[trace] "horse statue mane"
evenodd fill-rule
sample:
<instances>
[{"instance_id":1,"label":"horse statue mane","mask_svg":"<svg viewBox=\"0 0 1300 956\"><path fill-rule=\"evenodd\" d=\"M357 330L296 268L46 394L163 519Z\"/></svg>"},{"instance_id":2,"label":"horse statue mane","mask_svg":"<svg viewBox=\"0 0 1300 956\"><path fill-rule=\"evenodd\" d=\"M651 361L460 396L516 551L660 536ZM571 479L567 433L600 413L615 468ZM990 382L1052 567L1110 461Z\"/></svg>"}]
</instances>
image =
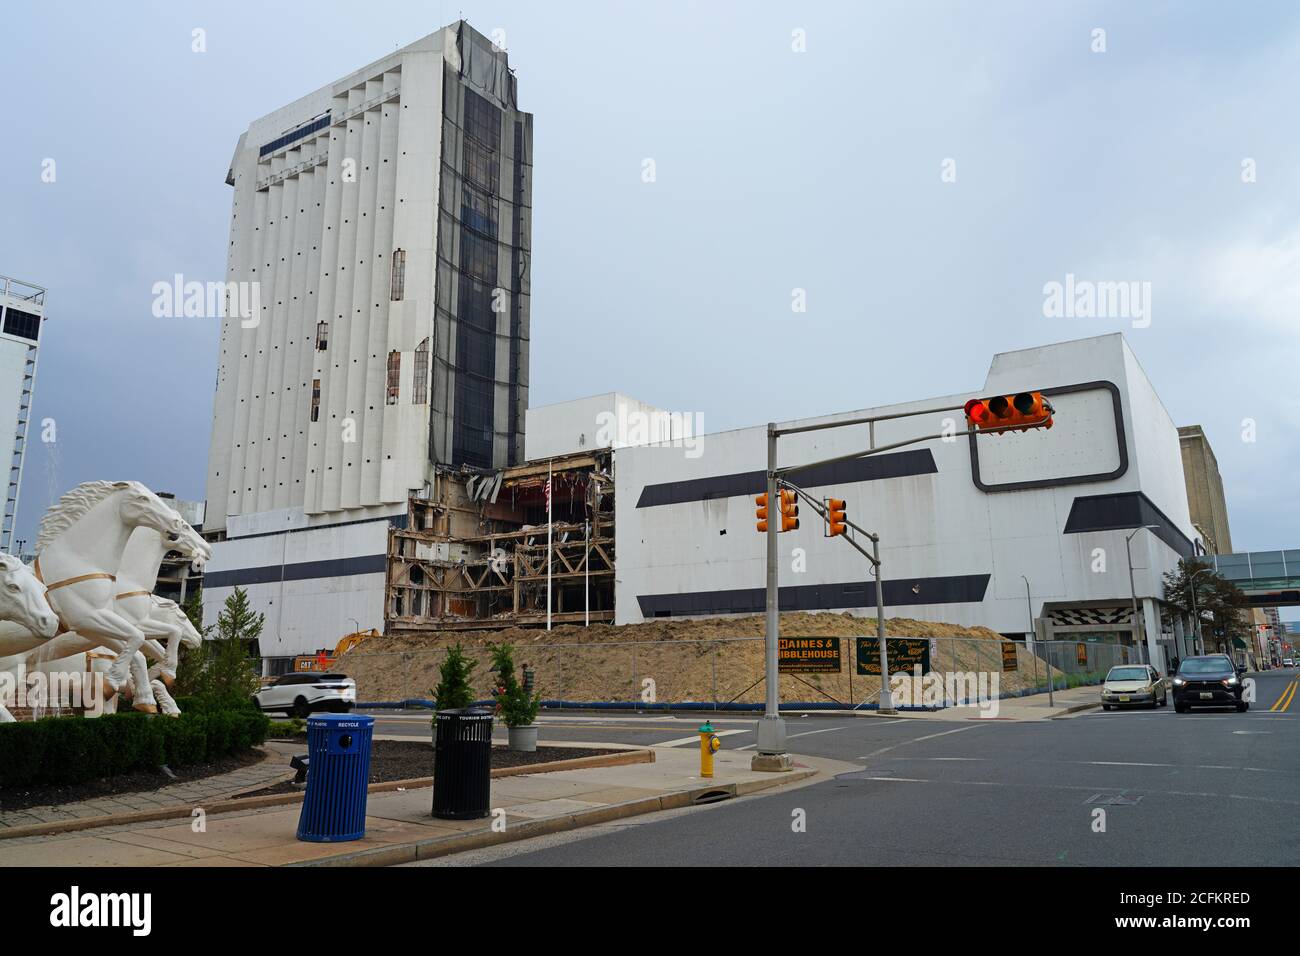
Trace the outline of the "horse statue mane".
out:
<instances>
[{"instance_id":1,"label":"horse statue mane","mask_svg":"<svg viewBox=\"0 0 1300 956\"><path fill-rule=\"evenodd\" d=\"M113 482L107 481L93 481L80 484L65 494L46 512L41 521L35 551L40 552L67 530L82 516L109 495L119 490L130 488L147 491L141 483L130 481Z\"/></svg>"}]
</instances>

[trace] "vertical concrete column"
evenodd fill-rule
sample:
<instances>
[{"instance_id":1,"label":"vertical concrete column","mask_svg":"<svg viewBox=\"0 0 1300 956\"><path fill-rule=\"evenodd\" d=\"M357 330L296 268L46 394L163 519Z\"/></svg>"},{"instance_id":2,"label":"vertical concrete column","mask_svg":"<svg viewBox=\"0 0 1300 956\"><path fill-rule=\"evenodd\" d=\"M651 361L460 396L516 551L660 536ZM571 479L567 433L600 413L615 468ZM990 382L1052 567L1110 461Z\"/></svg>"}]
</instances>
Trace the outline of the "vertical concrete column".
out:
<instances>
[{"instance_id":1,"label":"vertical concrete column","mask_svg":"<svg viewBox=\"0 0 1300 956\"><path fill-rule=\"evenodd\" d=\"M1160 627L1160 616L1157 602L1151 598L1142 598L1140 609L1143 616L1143 625L1146 637L1147 659L1162 673L1167 673L1167 663L1164 659L1162 650L1159 645Z\"/></svg>"}]
</instances>

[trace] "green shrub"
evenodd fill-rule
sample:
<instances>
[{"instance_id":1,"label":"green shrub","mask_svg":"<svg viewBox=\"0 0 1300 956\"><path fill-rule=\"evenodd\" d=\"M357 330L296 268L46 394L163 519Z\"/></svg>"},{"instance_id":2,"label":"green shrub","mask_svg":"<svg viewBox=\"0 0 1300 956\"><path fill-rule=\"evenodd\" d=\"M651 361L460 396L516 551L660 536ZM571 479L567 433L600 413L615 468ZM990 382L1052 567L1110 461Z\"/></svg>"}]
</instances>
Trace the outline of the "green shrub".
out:
<instances>
[{"instance_id":1,"label":"green shrub","mask_svg":"<svg viewBox=\"0 0 1300 956\"><path fill-rule=\"evenodd\" d=\"M0 725L0 788L70 784L161 766L184 767L247 751L265 740L271 721L253 708L237 707L232 709L183 714L176 719L129 713L105 715L98 718L60 717Z\"/></svg>"},{"instance_id":2,"label":"green shrub","mask_svg":"<svg viewBox=\"0 0 1300 956\"><path fill-rule=\"evenodd\" d=\"M295 737L305 733L305 721L299 718L294 718L287 721L268 721L267 736L273 738Z\"/></svg>"}]
</instances>

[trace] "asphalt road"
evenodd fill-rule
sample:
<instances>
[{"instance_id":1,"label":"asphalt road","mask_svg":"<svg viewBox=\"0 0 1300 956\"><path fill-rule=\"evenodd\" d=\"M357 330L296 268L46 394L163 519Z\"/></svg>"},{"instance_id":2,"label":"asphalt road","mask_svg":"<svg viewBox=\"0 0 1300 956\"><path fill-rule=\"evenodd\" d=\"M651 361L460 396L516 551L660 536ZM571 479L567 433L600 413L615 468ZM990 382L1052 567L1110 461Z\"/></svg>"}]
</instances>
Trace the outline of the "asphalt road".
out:
<instances>
[{"instance_id":1,"label":"asphalt road","mask_svg":"<svg viewBox=\"0 0 1300 956\"><path fill-rule=\"evenodd\" d=\"M1066 719L1026 722L987 720L952 721L809 717L789 721L791 752L843 760L861 768L812 785L510 844L433 861L437 865L945 865L1295 865L1300 862L1300 829L1292 823L1300 809L1300 709L1290 698L1297 671L1256 674L1257 700L1247 714L1215 710L1176 715L1171 706L1152 711L1086 712ZM657 743L690 737L699 719L625 718L615 720L557 716L545 734L575 739ZM724 736L724 747L740 749L753 742L752 721L721 719L714 726L742 732Z\"/></svg>"}]
</instances>

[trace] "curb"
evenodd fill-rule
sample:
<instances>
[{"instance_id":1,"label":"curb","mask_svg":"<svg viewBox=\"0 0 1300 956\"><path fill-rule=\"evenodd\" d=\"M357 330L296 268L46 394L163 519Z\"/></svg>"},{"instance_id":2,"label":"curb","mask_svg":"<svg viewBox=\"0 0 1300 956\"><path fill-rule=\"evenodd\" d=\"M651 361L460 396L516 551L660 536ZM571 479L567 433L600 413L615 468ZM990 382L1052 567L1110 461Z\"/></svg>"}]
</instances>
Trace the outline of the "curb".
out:
<instances>
[{"instance_id":1,"label":"curb","mask_svg":"<svg viewBox=\"0 0 1300 956\"><path fill-rule=\"evenodd\" d=\"M668 793L539 820L526 820L512 825L504 832L488 831L428 838L411 842L348 852L334 856L287 864L288 867L389 866L414 862L570 830L654 812L688 807L705 797L715 796L725 790L731 798L747 795L809 778L819 773L815 768L800 768L787 773L773 774L771 780L756 780L721 784Z\"/></svg>"},{"instance_id":2,"label":"curb","mask_svg":"<svg viewBox=\"0 0 1300 956\"><path fill-rule=\"evenodd\" d=\"M108 827L191 817L194 807L186 805L97 817L81 818L0 829L0 841L26 837L50 835ZM570 770L656 762L654 751L647 749L638 749L615 754L598 755L512 767L499 768L490 772L492 778ZM203 808L208 815L281 806L301 802L306 794L300 792L287 794L272 794L256 797L232 797L217 801ZM432 776L369 784L367 794L433 787ZM271 784L260 784L242 791L261 789Z\"/></svg>"},{"instance_id":3,"label":"curb","mask_svg":"<svg viewBox=\"0 0 1300 956\"><path fill-rule=\"evenodd\" d=\"M1050 715L1047 719L1057 719L1075 713L1090 709L1099 708L1101 705L1100 700L1095 702L1083 703L1069 706L1064 709L1062 713Z\"/></svg>"}]
</instances>

